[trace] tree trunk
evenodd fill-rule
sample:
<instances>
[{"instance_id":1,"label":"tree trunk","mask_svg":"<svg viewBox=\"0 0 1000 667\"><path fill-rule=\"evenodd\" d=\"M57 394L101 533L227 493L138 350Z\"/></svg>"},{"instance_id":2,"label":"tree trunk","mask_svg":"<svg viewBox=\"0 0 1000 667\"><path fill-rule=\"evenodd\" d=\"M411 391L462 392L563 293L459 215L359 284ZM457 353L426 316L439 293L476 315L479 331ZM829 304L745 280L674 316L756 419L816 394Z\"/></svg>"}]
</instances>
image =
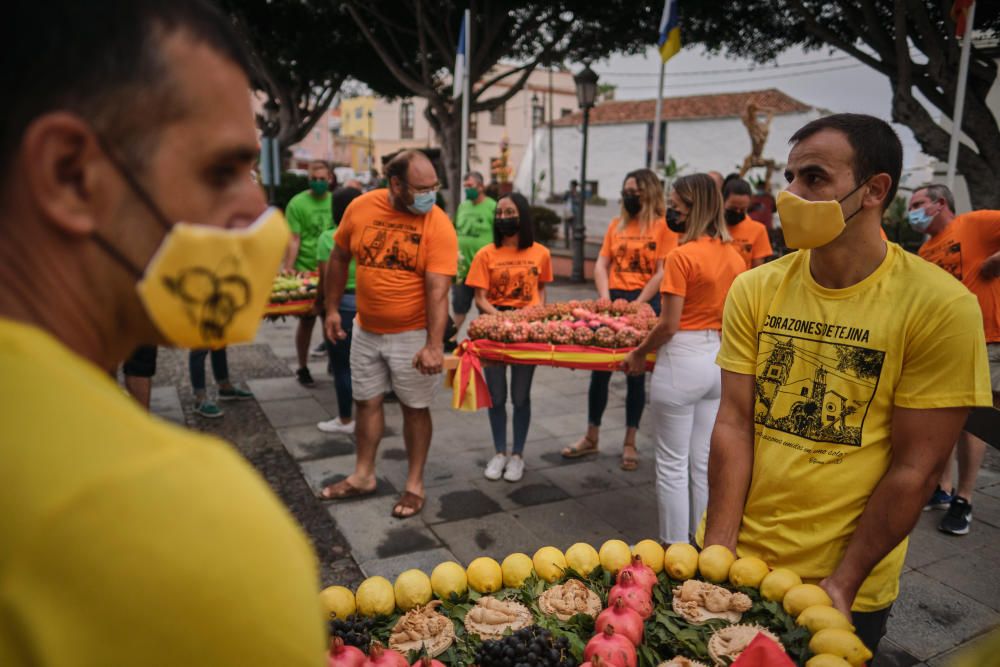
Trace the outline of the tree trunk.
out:
<instances>
[{"instance_id":1,"label":"tree trunk","mask_svg":"<svg viewBox=\"0 0 1000 667\"><path fill-rule=\"evenodd\" d=\"M461 114L450 110L443 104L436 100L429 100L425 115L433 130L441 146L441 153L448 184L448 189L446 199L448 214L453 220L461 200L462 187L461 142Z\"/></svg>"}]
</instances>

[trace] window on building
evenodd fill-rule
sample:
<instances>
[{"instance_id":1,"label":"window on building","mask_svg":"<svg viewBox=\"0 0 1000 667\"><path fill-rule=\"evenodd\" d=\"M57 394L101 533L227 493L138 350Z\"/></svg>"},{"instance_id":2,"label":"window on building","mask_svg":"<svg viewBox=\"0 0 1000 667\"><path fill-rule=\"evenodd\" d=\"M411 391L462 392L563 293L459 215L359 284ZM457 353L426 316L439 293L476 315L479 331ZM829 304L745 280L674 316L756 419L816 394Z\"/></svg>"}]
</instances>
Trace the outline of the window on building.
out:
<instances>
[{"instance_id":1,"label":"window on building","mask_svg":"<svg viewBox=\"0 0 1000 667\"><path fill-rule=\"evenodd\" d=\"M539 104L532 107L533 125L537 127L543 125L545 122L545 107Z\"/></svg>"},{"instance_id":2,"label":"window on building","mask_svg":"<svg viewBox=\"0 0 1000 667\"><path fill-rule=\"evenodd\" d=\"M567 108L562 108L560 113L560 117L565 117L572 114L574 110Z\"/></svg>"},{"instance_id":3,"label":"window on building","mask_svg":"<svg viewBox=\"0 0 1000 667\"><path fill-rule=\"evenodd\" d=\"M354 115L356 120L357 119L361 119L363 115L363 109L360 107L356 107Z\"/></svg>"},{"instance_id":4,"label":"window on building","mask_svg":"<svg viewBox=\"0 0 1000 667\"><path fill-rule=\"evenodd\" d=\"M400 137L403 139L412 139L414 135L414 123L415 119L414 112L414 106L412 102L402 102L400 108Z\"/></svg>"},{"instance_id":5,"label":"window on building","mask_svg":"<svg viewBox=\"0 0 1000 667\"><path fill-rule=\"evenodd\" d=\"M490 124L496 126L505 126L505 105L501 105L490 111Z\"/></svg>"},{"instance_id":6,"label":"window on building","mask_svg":"<svg viewBox=\"0 0 1000 667\"><path fill-rule=\"evenodd\" d=\"M470 113L469 118L469 122L468 135L470 139L476 139L478 135L478 113Z\"/></svg>"}]
</instances>

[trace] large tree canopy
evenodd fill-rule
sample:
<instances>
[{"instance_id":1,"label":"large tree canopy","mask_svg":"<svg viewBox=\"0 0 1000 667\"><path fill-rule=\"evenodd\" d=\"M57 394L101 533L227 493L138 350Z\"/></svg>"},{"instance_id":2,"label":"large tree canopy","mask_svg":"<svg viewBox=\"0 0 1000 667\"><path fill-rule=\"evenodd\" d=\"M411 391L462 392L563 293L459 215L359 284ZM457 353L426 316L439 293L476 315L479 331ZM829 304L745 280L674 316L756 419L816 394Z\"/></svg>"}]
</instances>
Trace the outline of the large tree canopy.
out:
<instances>
[{"instance_id":1,"label":"large tree canopy","mask_svg":"<svg viewBox=\"0 0 1000 667\"><path fill-rule=\"evenodd\" d=\"M346 0L346 10L383 65L411 94L428 99L426 117L440 140L450 183L458 184L462 167L460 163L461 100L452 100L452 80L458 34L465 8L471 8L472 22L470 74L473 83L470 108L472 112L488 111L503 104L521 90L536 67L569 61L578 62L596 60L614 52L639 52L654 40L661 9L649 3L609 0L598 3L585 0L557 0L546 2L527 0L411 0ZM450 209L457 208L458 187L451 187ZM512 64L509 68L496 69L503 62Z\"/></svg>"},{"instance_id":2,"label":"large tree canopy","mask_svg":"<svg viewBox=\"0 0 1000 667\"><path fill-rule=\"evenodd\" d=\"M808 49L837 48L888 77L893 92L892 119L911 128L925 153L943 161L947 159L950 133L936 122L917 94L950 119L955 105L961 42L954 37L956 27L948 13L953 0L846 0L837 3L824 0L705 0L681 4L682 37L686 43L701 43L710 50L765 61L796 45ZM997 76L997 62L973 46L962 128L971 143L960 144L957 169L966 179L974 208L1000 208L1000 128L985 99ZM975 30L1000 35L1000 2L976 2Z\"/></svg>"}]
</instances>

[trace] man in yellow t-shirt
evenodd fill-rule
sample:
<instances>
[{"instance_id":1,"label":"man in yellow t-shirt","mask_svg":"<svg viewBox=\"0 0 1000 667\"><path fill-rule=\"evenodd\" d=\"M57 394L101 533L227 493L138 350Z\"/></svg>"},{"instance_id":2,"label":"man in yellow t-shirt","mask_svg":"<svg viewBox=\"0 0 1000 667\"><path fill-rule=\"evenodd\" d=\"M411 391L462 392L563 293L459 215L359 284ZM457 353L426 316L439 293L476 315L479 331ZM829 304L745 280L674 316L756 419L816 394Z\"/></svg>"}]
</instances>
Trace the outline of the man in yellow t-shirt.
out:
<instances>
[{"instance_id":1,"label":"man in yellow t-shirt","mask_svg":"<svg viewBox=\"0 0 1000 667\"><path fill-rule=\"evenodd\" d=\"M232 261L243 239L284 238L285 224L256 225L240 232L266 208L262 193L250 178L257 145L245 56L224 15L199 0L98 0L88 3L59 0L54 3L18 3L11 25L46 25L45 49L29 31L11 30L0 43L5 63L32 52L32 67L10 69L15 97L10 98L0 140L0 575L0 666L324 666L325 635L318 601L316 561L307 539L264 482L229 444L154 419L118 387L109 374L138 346L176 343L204 325L224 346L230 323L250 308L251 285L269 284L243 255ZM205 297L207 288L236 311L198 309L186 317L153 317L186 311L181 303ZM178 272L169 298L150 296L167 278L164 256ZM261 255L276 271L283 248L270 247ZM206 263L195 270L178 258L196 256Z\"/></svg>"},{"instance_id":2,"label":"man in yellow t-shirt","mask_svg":"<svg viewBox=\"0 0 1000 667\"><path fill-rule=\"evenodd\" d=\"M901 171L902 153L899 139L885 121L857 114L836 114L810 122L792 136L786 176L790 184L778 204L786 240L802 250L739 276L726 301L719 364L723 370L722 399L712 439L709 472L710 493L703 544L723 544L742 556L756 556L823 586L841 611L851 613L860 637L874 653L884 632L889 610L898 593L907 540L971 406L991 405L985 343L976 299L945 272L879 237L881 211L893 198Z\"/></svg>"}]
</instances>

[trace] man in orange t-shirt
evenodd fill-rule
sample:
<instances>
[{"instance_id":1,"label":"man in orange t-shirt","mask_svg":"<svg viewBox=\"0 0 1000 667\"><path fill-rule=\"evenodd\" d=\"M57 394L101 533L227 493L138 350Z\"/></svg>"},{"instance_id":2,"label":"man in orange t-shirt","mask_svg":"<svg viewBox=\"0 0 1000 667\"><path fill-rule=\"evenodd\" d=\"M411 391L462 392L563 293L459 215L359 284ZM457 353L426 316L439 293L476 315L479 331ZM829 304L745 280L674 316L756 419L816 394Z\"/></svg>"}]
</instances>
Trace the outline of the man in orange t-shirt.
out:
<instances>
[{"instance_id":1,"label":"man in orange t-shirt","mask_svg":"<svg viewBox=\"0 0 1000 667\"><path fill-rule=\"evenodd\" d=\"M977 297L982 312L989 359L994 405L1000 404L1000 290L1000 211L982 210L955 216L954 198L950 190L942 184L929 184L914 191L910 201L908 215L911 227L930 236L918 251L920 256L944 269L961 281ZM957 445L958 473L958 489L952 488L952 471L949 457L939 485L925 509L949 508L939 526L940 531L956 535L963 535L969 532L972 511L971 496L979 469L985 454L986 443L968 432L962 432Z\"/></svg>"},{"instance_id":2,"label":"man in orange t-shirt","mask_svg":"<svg viewBox=\"0 0 1000 667\"><path fill-rule=\"evenodd\" d=\"M725 184L723 191L724 216L734 247L745 261L747 269L759 266L774 254L766 226L750 217L747 212L751 204L752 189L748 182L740 178L732 177Z\"/></svg>"},{"instance_id":3,"label":"man in orange t-shirt","mask_svg":"<svg viewBox=\"0 0 1000 667\"><path fill-rule=\"evenodd\" d=\"M404 423L404 440L410 462L406 487L391 514L399 519L416 515L424 505L423 471L429 449L432 429L429 407L434 396L443 362L443 340L448 312L448 290L457 271L458 247L456 232L445 212L434 205L439 184L432 162L419 151L404 151L390 161L385 170L389 188L374 190L355 199L346 210L334 237L335 243L328 271L329 287L325 325L328 339L335 343L346 338L338 311L352 257L356 260L356 289L357 311L351 350L352 390L357 407L357 458L354 472L346 478L321 490L322 499L339 499L375 493L375 459L384 424L383 397L391 389L400 400Z\"/></svg>"}]
</instances>

